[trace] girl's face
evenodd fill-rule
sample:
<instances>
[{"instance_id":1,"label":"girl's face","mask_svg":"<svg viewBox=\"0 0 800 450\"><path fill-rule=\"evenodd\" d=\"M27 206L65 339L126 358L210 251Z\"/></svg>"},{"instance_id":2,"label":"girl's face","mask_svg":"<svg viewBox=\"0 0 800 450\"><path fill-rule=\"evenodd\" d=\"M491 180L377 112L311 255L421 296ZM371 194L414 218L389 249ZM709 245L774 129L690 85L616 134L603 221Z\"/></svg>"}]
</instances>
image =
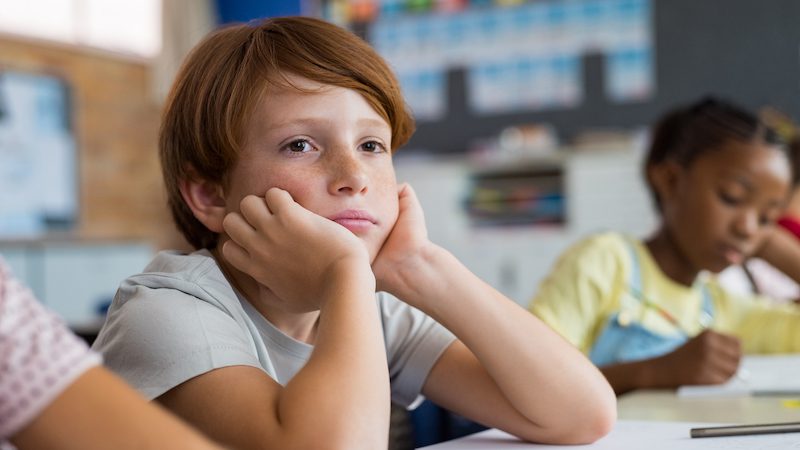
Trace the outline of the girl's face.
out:
<instances>
[{"instance_id":1,"label":"girl's face","mask_svg":"<svg viewBox=\"0 0 800 450\"><path fill-rule=\"evenodd\" d=\"M311 92L302 92L290 87L271 87L256 108L247 131L246 142L232 171L225 192L225 202L229 211L238 210L241 199L248 194L263 196L270 187L278 187L289 192L295 201L310 211L341 224L359 237L367 247L370 255L374 259L398 218L398 190L391 155L391 127L360 94L350 89L320 84L301 77L289 77L293 84Z\"/></svg>"},{"instance_id":2,"label":"girl's face","mask_svg":"<svg viewBox=\"0 0 800 450\"><path fill-rule=\"evenodd\" d=\"M791 180L791 169L786 155L777 148L768 144L731 141L722 148L702 154L685 168L672 163L674 174L671 183L663 183L657 188L661 197L664 223L682 253L696 271L707 270L717 274L730 265L740 263L756 250L782 211L789 191Z\"/></svg>"}]
</instances>

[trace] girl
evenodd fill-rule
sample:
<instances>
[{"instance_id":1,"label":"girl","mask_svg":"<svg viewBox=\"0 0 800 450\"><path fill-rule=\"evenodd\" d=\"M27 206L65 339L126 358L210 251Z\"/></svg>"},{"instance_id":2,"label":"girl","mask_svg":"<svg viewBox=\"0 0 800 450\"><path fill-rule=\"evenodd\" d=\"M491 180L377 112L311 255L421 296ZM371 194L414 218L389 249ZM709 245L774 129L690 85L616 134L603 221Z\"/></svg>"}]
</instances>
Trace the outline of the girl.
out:
<instances>
[{"instance_id":1,"label":"girl","mask_svg":"<svg viewBox=\"0 0 800 450\"><path fill-rule=\"evenodd\" d=\"M646 179L663 221L655 234L643 242L615 232L592 236L566 252L541 286L529 309L583 351L601 370L618 394L637 388L670 388L688 384L709 384L725 382L736 372L742 352L787 352L800 350L800 309L726 294L706 272L715 273L740 262L763 246L783 208L793 179L785 143L756 117L727 102L710 98L669 113L656 125L645 166Z\"/></svg>"}]
</instances>

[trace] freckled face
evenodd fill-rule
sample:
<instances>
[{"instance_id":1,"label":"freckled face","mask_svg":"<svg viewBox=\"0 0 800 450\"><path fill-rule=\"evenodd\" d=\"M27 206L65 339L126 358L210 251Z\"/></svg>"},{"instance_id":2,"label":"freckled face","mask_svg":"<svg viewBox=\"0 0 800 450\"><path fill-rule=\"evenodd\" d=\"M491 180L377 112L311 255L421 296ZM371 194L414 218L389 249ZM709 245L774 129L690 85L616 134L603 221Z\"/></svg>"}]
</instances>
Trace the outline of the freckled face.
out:
<instances>
[{"instance_id":1,"label":"freckled face","mask_svg":"<svg viewBox=\"0 0 800 450\"><path fill-rule=\"evenodd\" d=\"M398 217L398 196L396 179L391 156L391 127L360 94L353 90L318 83L299 77L289 78L306 92L288 87L271 87L254 112L247 134L246 143L230 176L225 195L229 211L238 211L240 199L251 193L262 197L270 187L278 187L289 192L295 201L310 211L334 221L349 229L364 242L373 261Z\"/></svg>"},{"instance_id":2,"label":"freckled face","mask_svg":"<svg viewBox=\"0 0 800 450\"><path fill-rule=\"evenodd\" d=\"M790 188L791 170L786 155L775 147L765 144L730 141L724 148L702 154L686 168L682 168L678 179L675 196L663 202L663 212L665 224L682 252L697 271L706 270L717 273L729 266L740 262L755 251L782 212Z\"/></svg>"}]
</instances>

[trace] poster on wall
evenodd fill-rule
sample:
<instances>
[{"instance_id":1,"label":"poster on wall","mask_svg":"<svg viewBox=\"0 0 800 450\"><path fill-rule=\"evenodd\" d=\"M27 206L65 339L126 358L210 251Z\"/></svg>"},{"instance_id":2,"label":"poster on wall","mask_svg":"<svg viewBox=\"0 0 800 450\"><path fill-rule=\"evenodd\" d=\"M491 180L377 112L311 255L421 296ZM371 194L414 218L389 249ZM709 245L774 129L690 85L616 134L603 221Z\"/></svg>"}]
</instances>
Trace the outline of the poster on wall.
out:
<instances>
[{"instance_id":1,"label":"poster on wall","mask_svg":"<svg viewBox=\"0 0 800 450\"><path fill-rule=\"evenodd\" d=\"M76 220L78 208L76 145L70 122L69 88L61 78L47 75L13 71L0 71L0 239L10 239L34 237L47 232L68 229Z\"/></svg>"},{"instance_id":2,"label":"poster on wall","mask_svg":"<svg viewBox=\"0 0 800 450\"><path fill-rule=\"evenodd\" d=\"M587 54L601 54L604 60L604 93L610 101L620 103L645 101L655 93L653 25L651 0L469 0L431 1L409 0L328 0L325 18L352 28L355 23L366 32L366 38L396 71L408 103L419 120L438 120L446 115L447 93L446 72L455 67L466 72L466 101L471 110L479 114L578 108L584 98L583 59Z\"/></svg>"}]
</instances>

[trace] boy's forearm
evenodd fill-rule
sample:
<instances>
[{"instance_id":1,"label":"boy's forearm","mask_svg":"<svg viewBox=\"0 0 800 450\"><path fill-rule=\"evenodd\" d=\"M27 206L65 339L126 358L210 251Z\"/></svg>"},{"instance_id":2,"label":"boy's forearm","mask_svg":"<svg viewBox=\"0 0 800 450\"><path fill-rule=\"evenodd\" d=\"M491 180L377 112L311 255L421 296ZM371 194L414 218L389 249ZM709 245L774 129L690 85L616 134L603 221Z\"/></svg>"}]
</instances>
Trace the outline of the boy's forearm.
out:
<instances>
[{"instance_id":1,"label":"boy's forearm","mask_svg":"<svg viewBox=\"0 0 800 450\"><path fill-rule=\"evenodd\" d=\"M317 336L312 356L302 370L286 385L278 406L281 420L306 427L313 424L306 432L295 428L297 433L325 435L328 443L338 442L347 448L372 448L385 447L388 431L389 400L390 396L386 357L377 304L374 294L374 280L365 279L364 274L334 280L328 287L329 298L325 299L320 315Z\"/></svg>"},{"instance_id":2,"label":"boy's forearm","mask_svg":"<svg viewBox=\"0 0 800 450\"><path fill-rule=\"evenodd\" d=\"M478 278L449 253L442 250L431 252L426 262L417 266L418 284L411 302L452 331L476 356L513 406L532 422L555 429L562 428L568 421L571 425L582 418L574 417L575 411L588 411L587 423L591 422L598 412L615 409L615 398L603 376L581 353L537 318ZM571 416L552 412L570 411Z\"/></svg>"}]
</instances>

